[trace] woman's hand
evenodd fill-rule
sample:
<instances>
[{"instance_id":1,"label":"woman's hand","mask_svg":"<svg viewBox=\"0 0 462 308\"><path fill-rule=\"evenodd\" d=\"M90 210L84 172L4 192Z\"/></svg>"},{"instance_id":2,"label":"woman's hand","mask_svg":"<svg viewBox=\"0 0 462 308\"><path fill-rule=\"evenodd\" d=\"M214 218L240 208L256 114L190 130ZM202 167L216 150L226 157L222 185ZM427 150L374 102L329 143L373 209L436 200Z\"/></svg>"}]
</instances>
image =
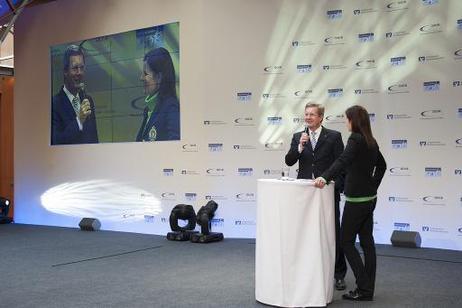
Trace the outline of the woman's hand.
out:
<instances>
[{"instance_id":1,"label":"woman's hand","mask_svg":"<svg viewBox=\"0 0 462 308\"><path fill-rule=\"evenodd\" d=\"M319 188L323 188L325 186L326 182L325 178L319 177L314 180L315 184L315 187Z\"/></svg>"}]
</instances>

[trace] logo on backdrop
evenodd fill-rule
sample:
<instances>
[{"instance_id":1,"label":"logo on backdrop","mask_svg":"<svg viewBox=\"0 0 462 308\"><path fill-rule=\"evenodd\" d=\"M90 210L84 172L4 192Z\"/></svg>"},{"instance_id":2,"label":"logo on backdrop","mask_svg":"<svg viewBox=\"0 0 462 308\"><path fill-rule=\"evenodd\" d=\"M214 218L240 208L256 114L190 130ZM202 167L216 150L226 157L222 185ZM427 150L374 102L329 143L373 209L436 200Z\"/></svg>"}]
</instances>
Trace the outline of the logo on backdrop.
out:
<instances>
[{"instance_id":1,"label":"logo on backdrop","mask_svg":"<svg viewBox=\"0 0 462 308\"><path fill-rule=\"evenodd\" d=\"M252 192L246 192L244 193L237 193L235 196L235 200L238 202L255 202L256 200L256 194Z\"/></svg>"},{"instance_id":2,"label":"logo on backdrop","mask_svg":"<svg viewBox=\"0 0 462 308\"><path fill-rule=\"evenodd\" d=\"M308 73L312 71L312 65L310 64L298 64L296 67L298 73Z\"/></svg>"},{"instance_id":3,"label":"logo on backdrop","mask_svg":"<svg viewBox=\"0 0 462 308\"><path fill-rule=\"evenodd\" d=\"M444 228L440 227L426 226L422 226L422 232L426 232L443 233L448 233L448 230Z\"/></svg>"},{"instance_id":4,"label":"logo on backdrop","mask_svg":"<svg viewBox=\"0 0 462 308\"><path fill-rule=\"evenodd\" d=\"M358 41L361 43L370 42L374 41L374 33L372 32L368 32L370 33L362 33L358 34Z\"/></svg>"},{"instance_id":5,"label":"logo on backdrop","mask_svg":"<svg viewBox=\"0 0 462 308\"><path fill-rule=\"evenodd\" d=\"M343 114L338 114L336 115L327 115L325 118L326 123L332 124L343 123L345 122L345 115Z\"/></svg>"},{"instance_id":6,"label":"logo on backdrop","mask_svg":"<svg viewBox=\"0 0 462 308\"><path fill-rule=\"evenodd\" d=\"M146 215L145 213L144 218L144 222L149 223L154 223L155 221L155 216L151 215ZM126 218L125 216L124 218Z\"/></svg>"},{"instance_id":7,"label":"logo on backdrop","mask_svg":"<svg viewBox=\"0 0 462 308\"><path fill-rule=\"evenodd\" d=\"M462 84L462 82L459 80L454 80L452 84L454 88L455 87L460 87Z\"/></svg>"},{"instance_id":8,"label":"logo on backdrop","mask_svg":"<svg viewBox=\"0 0 462 308\"><path fill-rule=\"evenodd\" d=\"M267 117L267 124L270 125L281 125L282 123L282 117L278 116L269 116L271 117Z\"/></svg>"},{"instance_id":9,"label":"logo on backdrop","mask_svg":"<svg viewBox=\"0 0 462 308\"><path fill-rule=\"evenodd\" d=\"M226 123L225 121L217 120L204 120L203 122L204 126L222 125L225 125Z\"/></svg>"},{"instance_id":10,"label":"logo on backdrop","mask_svg":"<svg viewBox=\"0 0 462 308\"><path fill-rule=\"evenodd\" d=\"M433 23L435 24L430 24L424 25L419 28L420 34L432 34L442 32L440 23Z\"/></svg>"},{"instance_id":11,"label":"logo on backdrop","mask_svg":"<svg viewBox=\"0 0 462 308\"><path fill-rule=\"evenodd\" d=\"M172 201L176 200L176 194L173 192L163 192L162 194L161 192L161 196L160 194L162 200L165 200Z\"/></svg>"},{"instance_id":12,"label":"logo on backdrop","mask_svg":"<svg viewBox=\"0 0 462 308\"><path fill-rule=\"evenodd\" d=\"M442 175L442 168L440 167L425 167L425 176L428 177L441 177Z\"/></svg>"},{"instance_id":13,"label":"logo on backdrop","mask_svg":"<svg viewBox=\"0 0 462 308\"><path fill-rule=\"evenodd\" d=\"M208 144L209 152L222 152L223 150L223 143L210 143Z\"/></svg>"},{"instance_id":14,"label":"logo on backdrop","mask_svg":"<svg viewBox=\"0 0 462 308\"><path fill-rule=\"evenodd\" d=\"M385 37L387 39L399 38L410 34L410 32L406 31L397 31L393 32L389 31L391 32L386 32Z\"/></svg>"},{"instance_id":15,"label":"logo on backdrop","mask_svg":"<svg viewBox=\"0 0 462 308\"><path fill-rule=\"evenodd\" d=\"M211 221L211 225L214 227L224 227L225 221L225 219L223 218L213 218Z\"/></svg>"},{"instance_id":16,"label":"logo on backdrop","mask_svg":"<svg viewBox=\"0 0 462 308\"><path fill-rule=\"evenodd\" d=\"M325 38L324 41L324 45L340 45L345 43L344 41L344 37L341 35L337 36L330 36Z\"/></svg>"},{"instance_id":17,"label":"logo on backdrop","mask_svg":"<svg viewBox=\"0 0 462 308\"><path fill-rule=\"evenodd\" d=\"M294 40L291 42L291 46L295 48L299 47L303 47L315 45L317 44L312 41L308 40Z\"/></svg>"},{"instance_id":18,"label":"logo on backdrop","mask_svg":"<svg viewBox=\"0 0 462 308\"><path fill-rule=\"evenodd\" d=\"M368 116L369 114L369 119L371 123L375 122L376 116L376 114L374 113L369 113Z\"/></svg>"},{"instance_id":19,"label":"logo on backdrop","mask_svg":"<svg viewBox=\"0 0 462 308\"><path fill-rule=\"evenodd\" d=\"M283 74L283 66L281 65L277 65L275 66L268 66L264 67L263 72L264 70L264 74Z\"/></svg>"},{"instance_id":20,"label":"logo on backdrop","mask_svg":"<svg viewBox=\"0 0 462 308\"><path fill-rule=\"evenodd\" d=\"M234 224L236 224L234 225L240 227L247 226L254 226L256 225L256 221L252 220L235 220Z\"/></svg>"},{"instance_id":21,"label":"logo on backdrop","mask_svg":"<svg viewBox=\"0 0 462 308\"><path fill-rule=\"evenodd\" d=\"M461 60L462 58L462 47L461 49L457 49L454 53L454 59L457 60Z\"/></svg>"},{"instance_id":22,"label":"logo on backdrop","mask_svg":"<svg viewBox=\"0 0 462 308\"><path fill-rule=\"evenodd\" d=\"M375 89L369 88L371 89L355 89L354 92L355 95L360 95L371 94L375 94L379 93L379 91Z\"/></svg>"},{"instance_id":23,"label":"logo on backdrop","mask_svg":"<svg viewBox=\"0 0 462 308\"><path fill-rule=\"evenodd\" d=\"M322 68L324 71L335 70L340 70L348 68L344 65L338 64L340 65L323 65Z\"/></svg>"},{"instance_id":24,"label":"logo on backdrop","mask_svg":"<svg viewBox=\"0 0 462 308\"><path fill-rule=\"evenodd\" d=\"M390 62L391 66L401 66L406 64L406 57L404 56L400 56L398 57L394 57L390 58Z\"/></svg>"},{"instance_id":25,"label":"logo on backdrop","mask_svg":"<svg viewBox=\"0 0 462 308\"><path fill-rule=\"evenodd\" d=\"M442 111L443 110L438 109L436 110L426 110L421 112L420 115L420 119L428 120L439 119L443 119L444 117Z\"/></svg>"},{"instance_id":26,"label":"logo on backdrop","mask_svg":"<svg viewBox=\"0 0 462 308\"><path fill-rule=\"evenodd\" d=\"M234 144L233 147L234 150L255 150L256 148L257 147L253 145L243 144Z\"/></svg>"},{"instance_id":27,"label":"logo on backdrop","mask_svg":"<svg viewBox=\"0 0 462 308\"><path fill-rule=\"evenodd\" d=\"M182 169L181 172L182 175L199 175L199 172L195 170L186 169Z\"/></svg>"},{"instance_id":28,"label":"logo on backdrop","mask_svg":"<svg viewBox=\"0 0 462 308\"><path fill-rule=\"evenodd\" d=\"M458 30L462 30L462 19L458 19L456 23L457 28Z\"/></svg>"},{"instance_id":29,"label":"logo on backdrop","mask_svg":"<svg viewBox=\"0 0 462 308\"><path fill-rule=\"evenodd\" d=\"M455 140L455 143L456 147L462 147L462 138L459 138Z\"/></svg>"},{"instance_id":30,"label":"logo on backdrop","mask_svg":"<svg viewBox=\"0 0 462 308\"><path fill-rule=\"evenodd\" d=\"M386 117L387 120L393 120L410 119L411 117L411 116L407 114L387 114Z\"/></svg>"},{"instance_id":31,"label":"logo on backdrop","mask_svg":"<svg viewBox=\"0 0 462 308\"><path fill-rule=\"evenodd\" d=\"M440 60L444 58L444 57L437 54L433 55L423 55L418 57L419 64L420 63L425 63L427 62Z\"/></svg>"},{"instance_id":32,"label":"logo on backdrop","mask_svg":"<svg viewBox=\"0 0 462 308\"><path fill-rule=\"evenodd\" d=\"M304 118L302 117L294 117L292 120L293 123L297 125L300 125L304 123Z\"/></svg>"},{"instance_id":33,"label":"logo on backdrop","mask_svg":"<svg viewBox=\"0 0 462 308\"><path fill-rule=\"evenodd\" d=\"M422 200L424 205L444 205L444 197L442 196L425 196L421 198L423 199Z\"/></svg>"},{"instance_id":34,"label":"logo on backdrop","mask_svg":"<svg viewBox=\"0 0 462 308\"><path fill-rule=\"evenodd\" d=\"M377 68L376 62L375 59L367 59L365 60L361 60L355 63L355 69L370 69Z\"/></svg>"},{"instance_id":35,"label":"logo on backdrop","mask_svg":"<svg viewBox=\"0 0 462 308\"><path fill-rule=\"evenodd\" d=\"M341 10L330 10L326 12L328 20L334 20L341 19L342 17L343 11Z\"/></svg>"},{"instance_id":36,"label":"logo on backdrop","mask_svg":"<svg viewBox=\"0 0 462 308\"><path fill-rule=\"evenodd\" d=\"M458 109L457 113L459 118L462 118L462 108L458 108Z\"/></svg>"},{"instance_id":37,"label":"logo on backdrop","mask_svg":"<svg viewBox=\"0 0 462 308\"><path fill-rule=\"evenodd\" d=\"M408 9L408 1L406 0L401 0L399 1L395 1L391 2L386 5L386 11L389 12L393 12L395 11Z\"/></svg>"},{"instance_id":38,"label":"logo on backdrop","mask_svg":"<svg viewBox=\"0 0 462 308\"><path fill-rule=\"evenodd\" d=\"M238 168L237 173L240 176L252 176L253 174L253 168Z\"/></svg>"},{"instance_id":39,"label":"logo on backdrop","mask_svg":"<svg viewBox=\"0 0 462 308\"><path fill-rule=\"evenodd\" d=\"M445 146L446 144L440 141L423 140L421 141L419 141L420 148L421 147L426 147L441 146Z\"/></svg>"},{"instance_id":40,"label":"logo on backdrop","mask_svg":"<svg viewBox=\"0 0 462 308\"><path fill-rule=\"evenodd\" d=\"M394 222L394 230L403 231L410 231L410 225L409 223L399 222Z\"/></svg>"},{"instance_id":41,"label":"logo on backdrop","mask_svg":"<svg viewBox=\"0 0 462 308\"><path fill-rule=\"evenodd\" d=\"M407 167L393 167L389 169L390 175L391 176L411 176L411 172L409 168Z\"/></svg>"},{"instance_id":42,"label":"logo on backdrop","mask_svg":"<svg viewBox=\"0 0 462 308\"><path fill-rule=\"evenodd\" d=\"M387 93L390 94L400 94L409 93L408 87L407 83L398 83L400 84L396 84L390 85L387 89Z\"/></svg>"},{"instance_id":43,"label":"logo on backdrop","mask_svg":"<svg viewBox=\"0 0 462 308\"><path fill-rule=\"evenodd\" d=\"M406 139L393 139L392 141L391 139L392 149L405 149L407 148L408 142Z\"/></svg>"},{"instance_id":44,"label":"logo on backdrop","mask_svg":"<svg viewBox=\"0 0 462 308\"><path fill-rule=\"evenodd\" d=\"M263 171L263 175L266 176L275 176L273 175L280 176L282 173L282 169L264 169Z\"/></svg>"},{"instance_id":45,"label":"logo on backdrop","mask_svg":"<svg viewBox=\"0 0 462 308\"><path fill-rule=\"evenodd\" d=\"M191 144L183 144L182 147L182 152L198 152L198 145L194 143L189 143Z\"/></svg>"},{"instance_id":46,"label":"logo on backdrop","mask_svg":"<svg viewBox=\"0 0 462 308\"><path fill-rule=\"evenodd\" d=\"M294 91L293 95L294 95L295 98L300 99L308 98L312 93L312 91L311 89L307 89L305 90L300 90Z\"/></svg>"},{"instance_id":47,"label":"logo on backdrop","mask_svg":"<svg viewBox=\"0 0 462 308\"><path fill-rule=\"evenodd\" d=\"M225 176L225 172L224 168L210 168L206 169L206 176Z\"/></svg>"},{"instance_id":48,"label":"logo on backdrop","mask_svg":"<svg viewBox=\"0 0 462 308\"><path fill-rule=\"evenodd\" d=\"M413 200L407 197L391 196L389 196L388 199L389 202L392 203L409 203L414 202Z\"/></svg>"},{"instance_id":49,"label":"logo on backdrop","mask_svg":"<svg viewBox=\"0 0 462 308\"><path fill-rule=\"evenodd\" d=\"M234 119L234 126L255 126L254 121L255 120L251 117L242 117Z\"/></svg>"},{"instance_id":50,"label":"logo on backdrop","mask_svg":"<svg viewBox=\"0 0 462 308\"><path fill-rule=\"evenodd\" d=\"M284 143L282 142L266 142L264 146L265 151L284 151Z\"/></svg>"},{"instance_id":51,"label":"logo on backdrop","mask_svg":"<svg viewBox=\"0 0 462 308\"><path fill-rule=\"evenodd\" d=\"M281 93L263 93L262 95L262 99L266 101L271 100L285 98L285 95Z\"/></svg>"},{"instance_id":52,"label":"logo on backdrop","mask_svg":"<svg viewBox=\"0 0 462 308\"><path fill-rule=\"evenodd\" d=\"M242 102L249 102L252 98L252 92L238 92L236 95L236 97L237 101Z\"/></svg>"},{"instance_id":53,"label":"logo on backdrop","mask_svg":"<svg viewBox=\"0 0 462 308\"><path fill-rule=\"evenodd\" d=\"M163 171L163 175L166 176L173 176L174 174L174 169L166 168L164 168Z\"/></svg>"},{"instance_id":54,"label":"logo on backdrop","mask_svg":"<svg viewBox=\"0 0 462 308\"><path fill-rule=\"evenodd\" d=\"M460 236L462 236L462 227L458 228L459 237Z\"/></svg>"},{"instance_id":55,"label":"logo on backdrop","mask_svg":"<svg viewBox=\"0 0 462 308\"><path fill-rule=\"evenodd\" d=\"M188 192L184 194L185 196L185 200L188 201L196 201L197 199L197 193L192 192Z\"/></svg>"},{"instance_id":56,"label":"logo on backdrop","mask_svg":"<svg viewBox=\"0 0 462 308\"><path fill-rule=\"evenodd\" d=\"M353 10L353 14L356 16L363 14L371 13L376 12L377 12L377 9L371 8L365 8L363 9L355 9Z\"/></svg>"},{"instance_id":57,"label":"logo on backdrop","mask_svg":"<svg viewBox=\"0 0 462 308\"><path fill-rule=\"evenodd\" d=\"M424 5L431 6L429 5L434 5L440 2L438 1L440 0L422 0L422 4Z\"/></svg>"},{"instance_id":58,"label":"logo on backdrop","mask_svg":"<svg viewBox=\"0 0 462 308\"><path fill-rule=\"evenodd\" d=\"M423 82L423 90L426 92L430 92L439 91L440 89L440 81L427 81Z\"/></svg>"},{"instance_id":59,"label":"logo on backdrop","mask_svg":"<svg viewBox=\"0 0 462 308\"><path fill-rule=\"evenodd\" d=\"M328 97L333 98L338 98L343 96L343 88L332 88L327 90Z\"/></svg>"},{"instance_id":60,"label":"logo on backdrop","mask_svg":"<svg viewBox=\"0 0 462 308\"><path fill-rule=\"evenodd\" d=\"M462 174L462 169L456 169L455 168L454 173L456 176L461 176Z\"/></svg>"},{"instance_id":61,"label":"logo on backdrop","mask_svg":"<svg viewBox=\"0 0 462 308\"><path fill-rule=\"evenodd\" d=\"M222 195L216 195L208 194L210 195L205 195L204 197L206 201L215 200L227 200L227 197Z\"/></svg>"}]
</instances>

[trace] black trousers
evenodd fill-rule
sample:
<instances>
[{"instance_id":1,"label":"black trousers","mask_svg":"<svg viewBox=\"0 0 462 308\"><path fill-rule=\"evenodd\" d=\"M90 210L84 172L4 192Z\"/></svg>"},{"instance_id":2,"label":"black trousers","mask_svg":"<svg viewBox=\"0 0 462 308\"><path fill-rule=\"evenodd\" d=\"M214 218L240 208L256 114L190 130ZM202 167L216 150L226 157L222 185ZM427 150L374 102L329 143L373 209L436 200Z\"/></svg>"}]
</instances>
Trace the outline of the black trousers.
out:
<instances>
[{"instance_id":1,"label":"black trousers","mask_svg":"<svg viewBox=\"0 0 462 308\"><path fill-rule=\"evenodd\" d=\"M353 203L346 201L342 217L341 236L341 242L346 257L355 276L357 286L360 292L367 296L373 296L375 287L376 265L376 253L373 235L373 214L376 204L376 199L370 201L358 203ZM355 246L356 236L359 236L360 245L364 253L364 264L359 253Z\"/></svg>"},{"instance_id":2,"label":"black trousers","mask_svg":"<svg viewBox=\"0 0 462 308\"><path fill-rule=\"evenodd\" d=\"M335 271L334 275L335 279L344 279L347 271L347 267L345 257L341 243L340 238L340 209L339 205L340 201L340 194L336 189L335 194L335 230L336 236L335 234L336 240Z\"/></svg>"}]
</instances>

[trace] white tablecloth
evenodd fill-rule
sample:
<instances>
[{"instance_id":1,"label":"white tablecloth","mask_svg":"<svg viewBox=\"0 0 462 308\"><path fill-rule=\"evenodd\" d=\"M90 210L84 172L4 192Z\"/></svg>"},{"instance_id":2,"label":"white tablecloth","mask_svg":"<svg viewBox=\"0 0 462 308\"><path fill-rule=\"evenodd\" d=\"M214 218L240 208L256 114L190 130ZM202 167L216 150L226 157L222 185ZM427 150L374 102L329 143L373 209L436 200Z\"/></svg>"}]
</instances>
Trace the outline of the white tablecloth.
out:
<instances>
[{"instance_id":1,"label":"white tablecloth","mask_svg":"<svg viewBox=\"0 0 462 308\"><path fill-rule=\"evenodd\" d=\"M335 256L334 185L328 185L321 189L315 188L312 180L303 180L289 181L262 179L258 183L256 250L256 300L263 303L277 306L290 307L324 306L331 302L333 297Z\"/></svg>"}]
</instances>

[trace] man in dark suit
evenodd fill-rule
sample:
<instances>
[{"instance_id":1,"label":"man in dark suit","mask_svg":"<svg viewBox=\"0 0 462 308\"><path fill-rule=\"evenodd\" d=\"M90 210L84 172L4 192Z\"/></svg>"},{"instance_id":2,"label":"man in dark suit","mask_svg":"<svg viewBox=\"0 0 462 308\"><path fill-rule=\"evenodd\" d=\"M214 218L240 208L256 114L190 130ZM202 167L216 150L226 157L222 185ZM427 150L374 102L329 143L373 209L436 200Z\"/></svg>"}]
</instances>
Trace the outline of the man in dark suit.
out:
<instances>
[{"instance_id":1,"label":"man in dark suit","mask_svg":"<svg viewBox=\"0 0 462 308\"><path fill-rule=\"evenodd\" d=\"M343 153L344 146L340 132L328 129L321 125L324 117L324 109L321 105L308 102L305 107L304 120L306 124L305 130L294 134L292 140L290 149L285 157L285 161L288 166L293 166L298 160L299 168L297 179L315 179L331 166L334 161ZM336 247L335 278L335 288L338 290L344 290L346 286L344 279L347 269L346 263L343 251L340 245L339 234L340 236L340 211L339 207L340 193L343 189L343 176L340 176L335 179L335 213Z\"/></svg>"},{"instance_id":2,"label":"man in dark suit","mask_svg":"<svg viewBox=\"0 0 462 308\"><path fill-rule=\"evenodd\" d=\"M64 144L98 143L97 129L95 115L95 108L93 100L90 96L86 94L84 87L85 63L85 58L81 46L71 45L65 50L63 62L64 84L60 91L52 98L52 130L51 145Z\"/></svg>"}]
</instances>

